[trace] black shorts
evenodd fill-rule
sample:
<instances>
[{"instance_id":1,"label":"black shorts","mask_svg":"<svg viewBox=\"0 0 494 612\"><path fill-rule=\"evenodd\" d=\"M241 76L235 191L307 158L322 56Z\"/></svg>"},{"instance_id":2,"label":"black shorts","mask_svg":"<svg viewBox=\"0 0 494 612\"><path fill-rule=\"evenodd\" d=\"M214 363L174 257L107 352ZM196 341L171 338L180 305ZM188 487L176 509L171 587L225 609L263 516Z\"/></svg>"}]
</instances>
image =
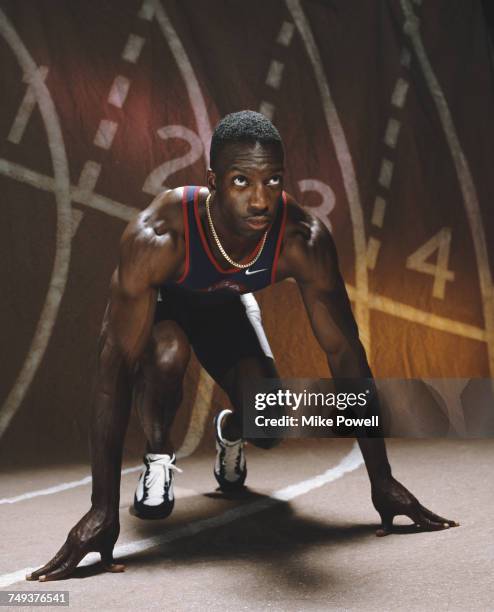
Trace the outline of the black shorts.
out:
<instances>
[{"instance_id":1,"label":"black shorts","mask_svg":"<svg viewBox=\"0 0 494 612\"><path fill-rule=\"evenodd\" d=\"M213 304L201 301L191 292L173 287L160 289L161 300L156 303L155 323L170 319L177 323L185 333L200 363L216 381L221 381L223 377L232 367L245 358L272 359L272 354L262 326L260 311L256 301L252 294L232 297L227 301Z\"/></svg>"}]
</instances>

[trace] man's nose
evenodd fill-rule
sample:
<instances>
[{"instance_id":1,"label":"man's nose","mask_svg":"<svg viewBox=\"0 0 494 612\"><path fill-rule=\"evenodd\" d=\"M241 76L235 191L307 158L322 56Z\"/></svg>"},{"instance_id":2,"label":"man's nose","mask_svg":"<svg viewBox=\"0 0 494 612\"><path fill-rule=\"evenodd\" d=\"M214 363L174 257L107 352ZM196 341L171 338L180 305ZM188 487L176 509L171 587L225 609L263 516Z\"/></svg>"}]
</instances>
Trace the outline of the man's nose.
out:
<instances>
[{"instance_id":1,"label":"man's nose","mask_svg":"<svg viewBox=\"0 0 494 612\"><path fill-rule=\"evenodd\" d=\"M252 194L252 196L249 203L249 207L254 214L258 214L263 213L267 211L269 207L269 202L266 191L263 184L255 187L255 189Z\"/></svg>"}]
</instances>

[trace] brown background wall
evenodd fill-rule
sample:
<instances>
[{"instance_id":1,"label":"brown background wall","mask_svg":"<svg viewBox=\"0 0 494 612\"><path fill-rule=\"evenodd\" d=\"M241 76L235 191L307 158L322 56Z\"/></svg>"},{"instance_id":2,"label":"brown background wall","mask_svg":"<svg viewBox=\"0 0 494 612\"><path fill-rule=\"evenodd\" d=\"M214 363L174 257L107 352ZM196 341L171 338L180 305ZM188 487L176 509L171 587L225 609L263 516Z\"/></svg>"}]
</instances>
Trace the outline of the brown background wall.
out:
<instances>
[{"instance_id":1,"label":"brown background wall","mask_svg":"<svg viewBox=\"0 0 494 612\"><path fill-rule=\"evenodd\" d=\"M376 377L457 378L492 378L494 370L494 304L491 273L494 232L492 163L494 142L493 79L481 2L457 0L363 0L243 2L233 1L84 1L0 1L2 110L0 114L1 316L1 461L7 465L29 455L45 460L85 456L91 382L95 365L95 347L110 275L116 264L119 237L129 218L163 188L204 182L210 133L218 119L226 113L250 107L270 114L284 137L288 158L288 190L331 227L361 333ZM266 327L282 376L313 377L328 375L324 357L312 337L295 285L287 282L259 293ZM187 379L186 397L176 438L183 438L193 409L202 417L219 398L193 363ZM128 437L128 450L138 450L142 441L135 422Z\"/></svg>"}]
</instances>

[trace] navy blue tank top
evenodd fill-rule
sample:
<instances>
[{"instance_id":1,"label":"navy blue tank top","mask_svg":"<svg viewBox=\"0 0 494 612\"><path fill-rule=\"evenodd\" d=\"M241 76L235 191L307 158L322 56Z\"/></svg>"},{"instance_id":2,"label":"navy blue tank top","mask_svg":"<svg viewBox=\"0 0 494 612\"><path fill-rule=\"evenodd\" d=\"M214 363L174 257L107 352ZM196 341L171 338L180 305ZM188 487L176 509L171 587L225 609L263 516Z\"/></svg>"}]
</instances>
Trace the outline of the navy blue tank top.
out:
<instances>
[{"instance_id":1,"label":"navy blue tank top","mask_svg":"<svg viewBox=\"0 0 494 612\"><path fill-rule=\"evenodd\" d=\"M198 206L200 187L184 187L182 204L183 202L184 225L186 254L185 267L181 279L163 286L164 290L171 285L193 293L204 301L222 301L237 295L257 291L275 282L277 264L286 222L286 195L283 191L275 217L271 225L260 257L253 265L246 269L230 268L225 270L221 268L211 252L200 218ZM244 259L248 261L255 257L261 244Z\"/></svg>"}]
</instances>

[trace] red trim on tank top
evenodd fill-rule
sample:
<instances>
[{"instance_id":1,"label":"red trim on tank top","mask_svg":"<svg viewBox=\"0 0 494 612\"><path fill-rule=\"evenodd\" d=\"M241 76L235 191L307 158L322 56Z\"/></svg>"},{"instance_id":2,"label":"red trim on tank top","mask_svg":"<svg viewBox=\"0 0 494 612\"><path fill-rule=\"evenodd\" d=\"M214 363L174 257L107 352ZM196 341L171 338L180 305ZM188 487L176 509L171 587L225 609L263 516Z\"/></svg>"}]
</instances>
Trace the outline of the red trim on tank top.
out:
<instances>
[{"instance_id":1,"label":"red trim on tank top","mask_svg":"<svg viewBox=\"0 0 494 612\"><path fill-rule=\"evenodd\" d=\"M219 273L230 274L240 272L242 269L236 268L222 269L219 265L211 251L201 222L198 207L198 199L199 187L194 197L194 211L196 222L204 249L209 259ZM244 261L252 259L258 252L262 244L262 239L251 254L246 255L243 259ZM268 231L268 234L271 230L272 224ZM239 262L243 264L243 261Z\"/></svg>"},{"instance_id":2,"label":"red trim on tank top","mask_svg":"<svg viewBox=\"0 0 494 612\"><path fill-rule=\"evenodd\" d=\"M282 194L283 206L283 214L282 221L277 241L271 274L271 284L275 283L276 272L277 268L279 255L281 247L283 237L285 229L287 213L287 205L286 194L283 190Z\"/></svg>"},{"instance_id":3,"label":"red trim on tank top","mask_svg":"<svg viewBox=\"0 0 494 612\"><path fill-rule=\"evenodd\" d=\"M188 206L187 197L188 187L184 187L183 192L182 200L182 204L184 223L184 231L185 249L186 253L184 271L180 278L175 282L180 285L186 278L189 272L190 262L190 234L188 218Z\"/></svg>"}]
</instances>

